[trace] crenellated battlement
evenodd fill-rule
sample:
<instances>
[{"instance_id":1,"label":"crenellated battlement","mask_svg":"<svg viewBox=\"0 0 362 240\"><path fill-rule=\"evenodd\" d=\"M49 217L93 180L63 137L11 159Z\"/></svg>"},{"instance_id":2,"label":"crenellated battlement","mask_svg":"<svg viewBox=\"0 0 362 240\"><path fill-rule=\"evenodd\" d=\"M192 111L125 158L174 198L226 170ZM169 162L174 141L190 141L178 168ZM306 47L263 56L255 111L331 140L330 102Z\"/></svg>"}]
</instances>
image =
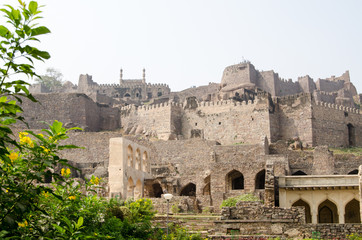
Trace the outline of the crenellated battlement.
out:
<instances>
[{"instance_id":1,"label":"crenellated battlement","mask_svg":"<svg viewBox=\"0 0 362 240\"><path fill-rule=\"evenodd\" d=\"M323 102L319 101L315 101L315 105L320 106L324 106L322 107L333 109L340 110L346 112L354 113L357 114L361 114L360 110L355 108L348 107L341 105L339 105L331 103Z\"/></svg>"},{"instance_id":2,"label":"crenellated battlement","mask_svg":"<svg viewBox=\"0 0 362 240\"><path fill-rule=\"evenodd\" d=\"M240 101L227 100L217 101L213 101L207 102L203 101L197 104L199 108L209 107L226 106L226 105L234 107L239 106L243 106L257 103L258 101L258 99L245 101L238 102Z\"/></svg>"},{"instance_id":3,"label":"crenellated battlement","mask_svg":"<svg viewBox=\"0 0 362 240\"><path fill-rule=\"evenodd\" d=\"M183 107L183 104L181 103L177 103L173 101L168 102L155 104L145 105L140 106L136 106L132 104L121 108L121 111L129 110L132 109L136 111L144 111L156 109L163 108L168 108L172 106L177 107Z\"/></svg>"}]
</instances>

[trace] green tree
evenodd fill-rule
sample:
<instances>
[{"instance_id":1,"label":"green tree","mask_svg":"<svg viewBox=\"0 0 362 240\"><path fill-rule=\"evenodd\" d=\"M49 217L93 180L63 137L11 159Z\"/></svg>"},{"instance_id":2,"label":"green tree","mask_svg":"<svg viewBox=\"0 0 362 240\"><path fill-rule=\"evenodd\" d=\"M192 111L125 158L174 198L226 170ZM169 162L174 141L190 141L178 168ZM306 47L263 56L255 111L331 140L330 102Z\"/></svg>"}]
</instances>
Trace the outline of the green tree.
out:
<instances>
[{"instance_id":1,"label":"green tree","mask_svg":"<svg viewBox=\"0 0 362 240\"><path fill-rule=\"evenodd\" d=\"M47 87L48 89L53 90L58 87L61 87L63 84L64 83L63 78L63 74L59 71L53 68L47 68L45 74L40 76L40 78L36 78L35 81L38 83L40 83Z\"/></svg>"}]
</instances>

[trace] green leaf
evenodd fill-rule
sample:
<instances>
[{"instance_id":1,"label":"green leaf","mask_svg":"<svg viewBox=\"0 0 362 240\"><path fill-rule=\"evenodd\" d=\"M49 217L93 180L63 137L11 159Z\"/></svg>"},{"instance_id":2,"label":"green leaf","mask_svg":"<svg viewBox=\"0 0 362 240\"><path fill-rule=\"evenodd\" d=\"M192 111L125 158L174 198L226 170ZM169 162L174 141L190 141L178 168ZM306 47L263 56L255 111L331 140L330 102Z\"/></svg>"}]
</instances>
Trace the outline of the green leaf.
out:
<instances>
[{"instance_id":1,"label":"green leaf","mask_svg":"<svg viewBox=\"0 0 362 240\"><path fill-rule=\"evenodd\" d=\"M35 15L37 11L38 6L37 2L33 1L32 0L29 4L29 11L33 14Z\"/></svg>"},{"instance_id":2,"label":"green leaf","mask_svg":"<svg viewBox=\"0 0 362 240\"><path fill-rule=\"evenodd\" d=\"M7 37L10 32L5 26L1 25L0 26L0 36L6 38L7 38Z\"/></svg>"},{"instance_id":3,"label":"green leaf","mask_svg":"<svg viewBox=\"0 0 362 240\"><path fill-rule=\"evenodd\" d=\"M78 221L75 227L77 228L75 229L79 229L83 224L83 217L80 217L78 220Z\"/></svg>"},{"instance_id":4,"label":"green leaf","mask_svg":"<svg viewBox=\"0 0 362 240\"><path fill-rule=\"evenodd\" d=\"M55 229L56 227L56 230L63 234L65 233L65 229L64 229L61 227L55 224L52 224Z\"/></svg>"},{"instance_id":5,"label":"green leaf","mask_svg":"<svg viewBox=\"0 0 362 240\"><path fill-rule=\"evenodd\" d=\"M35 36L45 34L50 33L50 31L47 27L43 26L42 26L35 28L31 29L31 36Z\"/></svg>"}]
</instances>

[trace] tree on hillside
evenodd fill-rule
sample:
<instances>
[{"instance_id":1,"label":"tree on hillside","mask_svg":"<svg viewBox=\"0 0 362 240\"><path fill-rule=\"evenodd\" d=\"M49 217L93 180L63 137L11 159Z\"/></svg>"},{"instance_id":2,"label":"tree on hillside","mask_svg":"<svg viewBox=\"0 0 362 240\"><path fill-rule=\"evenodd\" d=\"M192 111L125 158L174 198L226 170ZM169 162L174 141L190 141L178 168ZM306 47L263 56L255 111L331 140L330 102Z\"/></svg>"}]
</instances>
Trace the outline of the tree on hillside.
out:
<instances>
[{"instance_id":1,"label":"tree on hillside","mask_svg":"<svg viewBox=\"0 0 362 240\"><path fill-rule=\"evenodd\" d=\"M62 73L56 69L52 68L47 68L46 71L45 75L41 75L40 78L36 78L35 81L38 83L40 83L47 87L48 89L52 90L63 85L64 82Z\"/></svg>"}]
</instances>

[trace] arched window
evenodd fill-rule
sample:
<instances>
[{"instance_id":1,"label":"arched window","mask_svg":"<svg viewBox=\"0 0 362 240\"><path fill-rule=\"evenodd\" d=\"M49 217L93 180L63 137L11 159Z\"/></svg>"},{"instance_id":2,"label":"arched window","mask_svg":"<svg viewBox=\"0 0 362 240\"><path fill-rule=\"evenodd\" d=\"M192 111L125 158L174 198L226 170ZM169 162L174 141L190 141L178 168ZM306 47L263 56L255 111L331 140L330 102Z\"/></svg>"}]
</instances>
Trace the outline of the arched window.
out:
<instances>
[{"instance_id":1,"label":"arched window","mask_svg":"<svg viewBox=\"0 0 362 240\"><path fill-rule=\"evenodd\" d=\"M355 199L352 199L345 207L345 223L361 223L360 210L360 202Z\"/></svg>"},{"instance_id":2,"label":"arched window","mask_svg":"<svg viewBox=\"0 0 362 240\"><path fill-rule=\"evenodd\" d=\"M142 160L142 170L145 172L149 171L148 170L148 155L146 151L143 153Z\"/></svg>"},{"instance_id":3,"label":"arched window","mask_svg":"<svg viewBox=\"0 0 362 240\"><path fill-rule=\"evenodd\" d=\"M236 170L233 170L227 174L226 179L227 186L227 190L235 190L244 189L244 179L243 174Z\"/></svg>"},{"instance_id":4,"label":"arched window","mask_svg":"<svg viewBox=\"0 0 362 240\"><path fill-rule=\"evenodd\" d=\"M300 170L298 170L298 171L293 173L292 175L296 176L307 175L306 173Z\"/></svg>"},{"instance_id":5,"label":"arched window","mask_svg":"<svg viewBox=\"0 0 362 240\"><path fill-rule=\"evenodd\" d=\"M133 167L134 166L133 159L133 148L129 145L127 149L127 164L129 167Z\"/></svg>"},{"instance_id":6,"label":"arched window","mask_svg":"<svg viewBox=\"0 0 362 240\"><path fill-rule=\"evenodd\" d=\"M204 179L205 187L204 185L203 191L203 195L211 195L210 182L210 175Z\"/></svg>"},{"instance_id":7,"label":"arched window","mask_svg":"<svg viewBox=\"0 0 362 240\"><path fill-rule=\"evenodd\" d=\"M351 171L347 174L350 175L357 175L358 173L358 169L356 169Z\"/></svg>"},{"instance_id":8,"label":"arched window","mask_svg":"<svg viewBox=\"0 0 362 240\"><path fill-rule=\"evenodd\" d=\"M196 185L192 183L188 183L185 187L184 186L180 193L180 196L196 196Z\"/></svg>"},{"instance_id":9,"label":"arched window","mask_svg":"<svg viewBox=\"0 0 362 240\"><path fill-rule=\"evenodd\" d=\"M258 173L257 174L255 180L255 189L265 189L265 169L262 170Z\"/></svg>"},{"instance_id":10,"label":"arched window","mask_svg":"<svg viewBox=\"0 0 362 240\"><path fill-rule=\"evenodd\" d=\"M327 199L319 205L318 210L318 223L338 223L339 219L338 218L338 213L336 205L334 203Z\"/></svg>"},{"instance_id":11,"label":"arched window","mask_svg":"<svg viewBox=\"0 0 362 240\"><path fill-rule=\"evenodd\" d=\"M162 96L162 91L160 87L158 90L157 96L159 97Z\"/></svg>"},{"instance_id":12,"label":"arched window","mask_svg":"<svg viewBox=\"0 0 362 240\"><path fill-rule=\"evenodd\" d=\"M129 93L125 93L124 96L125 97L131 97Z\"/></svg>"},{"instance_id":13,"label":"arched window","mask_svg":"<svg viewBox=\"0 0 362 240\"><path fill-rule=\"evenodd\" d=\"M141 154L139 149L137 147L135 157L136 162L135 160L135 167L137 170L141 170L141 156L140 156Z\"/></svg>"},{"instance_id":14,"label":"arched window","mask_svg":"<svg viewBox=\"0 0 362 240\"><path fill-rule=\"evenodd\" d=\"M292 206L294 207L299 206L303 206L305 210L305 217L306 223L311 223L311 212L309 204L304 201L301 199L300 199L294 203L293 204Z\"/></svg>"}]
</instances>

